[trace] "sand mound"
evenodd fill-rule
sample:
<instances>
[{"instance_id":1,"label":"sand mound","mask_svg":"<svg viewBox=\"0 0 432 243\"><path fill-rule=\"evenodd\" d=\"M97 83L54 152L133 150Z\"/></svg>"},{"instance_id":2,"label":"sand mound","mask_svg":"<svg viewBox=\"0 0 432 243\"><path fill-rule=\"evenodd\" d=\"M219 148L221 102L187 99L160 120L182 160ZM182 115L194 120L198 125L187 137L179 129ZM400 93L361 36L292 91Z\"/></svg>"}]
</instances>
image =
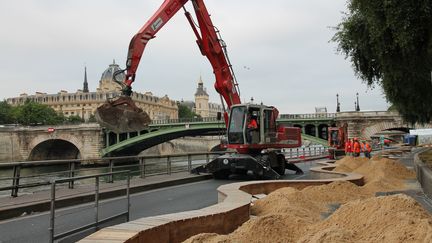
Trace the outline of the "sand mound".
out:
<instances>
[{"instance_id":1,"label":"sand mound","mask_svg":"<svg viewBox=\"0 0 432 243\"><path fill-rule=\"evenodd\" d=\"M334 171L343 172L351 172L353 171L364 164L369 161L369 159L362 157L355 157L347 156L337 161L334 163L338 166L334 169Z\"/></svg>"},{"instance_id":2,"label":"sand mound","mask_svg":"<svg viewBox=\"0 0 432 243\"><path fill-rule=\"evenodd\" d=\"M339 169L345 169L365 175L366 184L361 187L346 181L338 181L324 185L307 187L300 191L294 188L281 188L271 193L265 198L255 201L251 208L251 213L258 216L245 223L230 235L202 234L190 238L187 242L393 242L432 242L432 218L414 199L402 194L383 197L374 197L376 192L402 190L406 179L415 179L415 173L407 169L400 163L394 160L383 158L369 159L348 157L336 162ZM322 213L329 211L331 204L343 204L327 218L321 217Z\"/></svg>"},{"instance_id":3,"label":"sand mound","mask_svg":"<svg viewBox=\"0 0 432 243\"><path fill-rule=\"evenodd\" d=\"M311 198L316 202L328 204L331 203L344 203L352 200L366 198L374 195L369 192L362 191L362 188L350 182L346 181L336 181L329 184L317 186L311 186L303 189L302 192L306 197Z\"/></svg>"},{"instance_id":4,"label":"sand mound","mask_svg":"<svg viewBox=\"0 0 432 243\"><path fill-rule=\"evenodd\" d=\"M294 188L286 187L277 190L273 192L266 197L262 199L255 201L254 205L251 206L251 214L253 215L262 216L270 214L290 214L304 219L305 220L309 220L312 222L318 220L321 212L326 208L314 202L300 191Z\"/></svg>"},{"instance_id":5,"label":"sand mound","mask_svg":"<svg viewBox=\"0 0 432 243\"><path fill-rule=\"evenodd\" d=\"M353 201L342 206L327 219L310 227L308 231L298 242L320 242L327 241L328 236L336 237L336 240L349 238L349 242L432 242L432 218L415 200L408 196L400 194L391 196L379 197ZM324 229L328 232L326 234L322 233Z\"/></svg>"}]
</instances>

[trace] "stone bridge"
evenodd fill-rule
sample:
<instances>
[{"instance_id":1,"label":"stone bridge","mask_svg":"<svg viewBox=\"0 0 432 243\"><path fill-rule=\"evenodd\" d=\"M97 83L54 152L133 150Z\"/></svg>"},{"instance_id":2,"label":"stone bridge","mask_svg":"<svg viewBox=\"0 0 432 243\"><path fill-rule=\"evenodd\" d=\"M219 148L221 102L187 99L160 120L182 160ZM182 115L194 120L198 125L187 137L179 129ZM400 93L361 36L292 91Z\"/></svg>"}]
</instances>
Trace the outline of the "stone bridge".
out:
<instances>
[{"instance_id":1,"label":"stone bridge","mask_svg":"<svg viewBox=\"0 0 432 243\"><path fill-rule=\"evenodd\" d=\"M82 124L78 125L67 125L48 127L50 126L20 127L0 127L0 161L17 161L36 160L81 158L84 159L96 158L100 157L100 152L104 145L103 140L103 132L98 124Z\"/></svg>"},{"instance_id":2,"label":"stone bridge","mask_svg":"<svg viewBox=\"0 0 432 243\"><path fill-rule=\"evenodd\" d=\"M123 134L115 134L103 131L98 124L87 124L49 127L45 126L31 127L0 127L0 161L16 161L35 160L81 158L86 159L97 158L106 155L115 150L122 150L121 146L133 146L137 148L148 148L143 143L151 144L167 140L156 135L168 136L172 139L181 136L188 136L188 131L196 132L192 135L221 133L224 129L221 125L221 121L202 120L191 123L177 120L154 121L149 130L135 133ZM346 123L348 127L348 137L355 137L368 138L382 131L395 130L408 132L412 127L404 122L397 112L373 111L365 111L363 112L346 112L319 114L282 114L278 120L278 123L301 128L304 134L327 140L327 128L331 126L341 126ZM415 128L432 127L430 124L425 126L415 126Z\"/></svg>"}]
</instances>

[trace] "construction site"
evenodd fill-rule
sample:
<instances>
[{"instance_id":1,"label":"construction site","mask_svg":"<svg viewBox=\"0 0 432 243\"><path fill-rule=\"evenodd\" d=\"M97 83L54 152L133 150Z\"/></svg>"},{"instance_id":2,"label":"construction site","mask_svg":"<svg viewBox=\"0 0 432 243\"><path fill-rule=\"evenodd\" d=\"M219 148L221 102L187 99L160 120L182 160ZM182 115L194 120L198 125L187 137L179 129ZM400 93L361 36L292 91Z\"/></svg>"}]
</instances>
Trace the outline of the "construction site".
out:
<instances>
[{"instance_id":1,"label":"construction site","mask_svg":"<svg viewBox=\"0 0 432 243\"><path fill-rule=\"evenodd\" d=\"M342 178L315 180L289 180L242 182L224 185L218 188L219 204L199 210L142 219L104 229L88 237L80 242L99 242L105 240L116 242L266 242L432 242L432 203L431 198L430 149L405 147L375 154L371 159L347 156L339 160L320 162L320 166L310 169L315 173L324 173L343 176Z\"/></svg>"}]
</instances>

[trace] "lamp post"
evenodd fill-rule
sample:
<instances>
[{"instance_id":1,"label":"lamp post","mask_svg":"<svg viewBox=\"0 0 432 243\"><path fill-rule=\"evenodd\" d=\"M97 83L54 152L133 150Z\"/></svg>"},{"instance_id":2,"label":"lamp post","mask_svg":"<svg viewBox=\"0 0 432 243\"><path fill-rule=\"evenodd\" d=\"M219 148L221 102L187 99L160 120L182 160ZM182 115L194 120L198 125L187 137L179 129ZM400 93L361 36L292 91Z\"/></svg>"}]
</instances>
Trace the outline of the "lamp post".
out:
<instances>
[{"instance_id":1,"label":"lamp post","mask_svg":"<svg viewBox=\"0 0 432 243\"><path fill-rule=\"evenodd\" d=\"M336 112L340 112L340 105L339 100L339 96L340 95L336 94L337 99L337 103Z\"/></svg>"},{"instance_id":2,"label":"lamp post","mask_svg":"<svg viewBox=\"0 0 432 243\"><path fill-rule=\"evenodd\" d=\"M358 91L356 94L357 103L356 107L356 111L360 111L359 102Z\"/></svg>"}]
</instances>

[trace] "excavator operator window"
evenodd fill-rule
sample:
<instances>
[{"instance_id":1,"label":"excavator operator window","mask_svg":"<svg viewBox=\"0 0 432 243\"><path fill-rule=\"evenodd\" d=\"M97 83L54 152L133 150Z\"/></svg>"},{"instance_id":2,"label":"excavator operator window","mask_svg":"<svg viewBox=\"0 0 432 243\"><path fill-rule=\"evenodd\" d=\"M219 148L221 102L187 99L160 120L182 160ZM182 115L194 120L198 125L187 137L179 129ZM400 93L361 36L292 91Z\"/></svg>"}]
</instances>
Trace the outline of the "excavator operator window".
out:
<instances>
[{"instance_id":1,"label":"excavator operator window","mask_svg":"<svg viewBox=\"0 0 432 243\"><path fill-rule=\"evenodd\" d=\"M264 110L264 142L268 144L271 143L275 143L276 141L276 125L272 110Z\"/></svg>"},{"instance_id":2,"label":"excavator operator window","mask_svg":"<svg viewBox=\"0 0 432 243\"><path fill-rule=\"evenodd\" d=\"M233 107L231 111L231 113L228 131L228 143L231 144L243 144L244 142L244 126L245 122L246 112L247 111L245 107Z\"/></svg>"}]
</instances>

